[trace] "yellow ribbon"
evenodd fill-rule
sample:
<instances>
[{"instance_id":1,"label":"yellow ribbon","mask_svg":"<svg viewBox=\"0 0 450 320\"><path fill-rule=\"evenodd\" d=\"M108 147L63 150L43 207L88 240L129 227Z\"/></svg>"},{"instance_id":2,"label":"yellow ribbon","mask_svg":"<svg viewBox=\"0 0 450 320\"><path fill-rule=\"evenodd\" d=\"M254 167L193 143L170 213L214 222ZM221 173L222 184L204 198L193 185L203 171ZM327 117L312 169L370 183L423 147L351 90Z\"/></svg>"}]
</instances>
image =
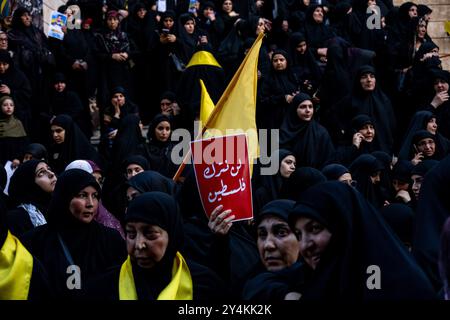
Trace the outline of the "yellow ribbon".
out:
<instances>
[{"instance_id":1,"label":"yellow ribbon","mask_svg":"<svg viewBox=\"0 0 450 320\"><path fill-rule=\"evenodd\" d=\"M206 65L215 66L221 68L222 68L215 58L210 52L206 51L198 51L193 55L188 64L186 67L187 68L197 65Z\"/></svg>"},{"instance_id":2,"label":"yellow ribbon","mask_svg":"<svg viewBox=\"0 0 450 320\"><path fill-rule=\"evenodd\" d=\"M33 267L33 257L15 236L14 236L8 231L6 239L0 251L0 300L27 300L29 291Z\"/></svg>"},{"instance_id":3,"label":"yellow ribbon","mask_svg":"<svg viewBox=\"0 0 450 320\"><path fill-rule=\"evenodd\" d=\"M158 300L193 300L193 286L190 272L186 262L181 254L177 251L174 261L172 271L172 278L169 284L162 290L157 299ZM127 259L122 265L119 278L119 300L136 300L138 299L135 286L130 257L129 255Z\"/></svg>"}]
</instances>

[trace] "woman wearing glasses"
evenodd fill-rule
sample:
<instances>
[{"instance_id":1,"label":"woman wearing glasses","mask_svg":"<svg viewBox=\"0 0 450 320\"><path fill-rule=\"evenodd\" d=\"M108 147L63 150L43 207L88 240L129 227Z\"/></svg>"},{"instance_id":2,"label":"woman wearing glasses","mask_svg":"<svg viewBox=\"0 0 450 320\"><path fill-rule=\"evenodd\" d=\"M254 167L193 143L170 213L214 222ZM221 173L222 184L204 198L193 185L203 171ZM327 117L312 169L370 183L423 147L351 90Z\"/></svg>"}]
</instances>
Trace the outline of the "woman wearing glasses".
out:
<instances>
[{"instance_id":1,"label":"woman wearing glasses","mask_svg":"<svg viewBox=\"0 0 450 320\"><path fill-rule=\"evenodd\" d=\"M36 227L47 223L47 211L51 196L57 180L56 176L51 170L46 162L41 160L30 160L20 165L11 178L9 189L9 196L15 208L9 211L7 216L8 226L11 232L16 236L20 237L24 233Z\"/></svg>"}]
</instances>

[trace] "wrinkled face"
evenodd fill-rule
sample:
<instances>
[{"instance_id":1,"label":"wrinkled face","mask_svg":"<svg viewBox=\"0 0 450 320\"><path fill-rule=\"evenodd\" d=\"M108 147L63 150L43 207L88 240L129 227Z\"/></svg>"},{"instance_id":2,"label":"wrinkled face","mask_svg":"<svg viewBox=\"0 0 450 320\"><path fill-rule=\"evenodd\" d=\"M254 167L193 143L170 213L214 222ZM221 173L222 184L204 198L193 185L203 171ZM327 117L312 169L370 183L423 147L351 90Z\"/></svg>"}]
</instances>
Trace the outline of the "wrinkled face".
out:
<instances>
[{"instance_id":1,"label":"wrinkled face","mask_svg":"<svg viewBox=\"0 0 450 320\"><path fill-rule=\"evenodd\" d=\"M375 75L370 73L365 73L367 74L363 74L360 78L360 82L361 86L364 91L373 91L375 88L376 84L376 80Z\"/></svg>"},{"instance_id":2,"label":"wrinkled face","mask_svg":"<svg viewBox=\"0 0 450 320\"><path fill-rule=\"evenodd\" d=\"M54 141L56 144L60 144L64 142L65 140L65 129L61 127L56 125L52 125L51 128L52 137Z\"/></svg>"},{"instance_id":3,"label":"wrinkled face","mask_svg":"<svg viewBox=\"0 0 450 320\"><path fill-rule=\"evenodd\" d=\"M136 198L136 197L140 195L140 192L134 188L130 186L129 188L128 186L126 193L127 201L130 202Z\"/></svg>"},{"instance_id":4,"label":"wrinkled face","mask_svg":"<svg viewBox=\"0 0 450 320\"><path fill-rule=\"evenodd\" d=\"M162 121L156 126L155 131L155 135L156 139L162 142L166 142L169 139L171 131L170 123L166 121Z\"/></svg>"},{"instance_id":5,"label":"wrinkled face","mask_svg":"<svg viewBox=\"0 0 450 320\"><path fill-rule=\"evenodd\" d=\"M285 57L281 54L275 54L272 59L272 63L273 67L276 71L282 71L286 69L287 67L287 61Z\"/></svg>"},{"instance_id":6,"label":"wrinkled face","mask_svg":"<svg viewBox=\"0 0 450 320\"><path fill-rule=\"evenodd\" d=\"M22 14L20 18L22 23L25 27L27 27L31 26L32 19L31 15L27 12L26 12Z\"/></svg>"},{"instance_id":7,"label":"wrinkled face","mask_svg":"<svg viewBox=\"0 0 450 320\"><path fill-rule=\"evenodd\" d=\"M54 174L45 162L40 162L37 166L35 170L35 183L44 191L48 193L50 193L54 191L55 186L57 179L56 175Z\"/></svg>"},{"instance_id":8,"label":"wrinkled face","mask_svg":"<svg viewBox=\"0 0 450 320\"><path fill-rule=\"evenodd\" d=\"M321 7L317 7L314 11L313 14L313 18L316 23L322 23L323 21L324 13L322 8Z\"/></svg>"},{"instance_id":9,"label":"wrinkled face","mask_svg":"<svg viewBox=\"0 0 450 320\"><path fill-rule=\"evenodd\" d=\"M9 64L6 62L0 62L0 74L5 74L9 68Z\"/></svg>"},{"instance_id":10,"label":"wrinkled face","mask_svg":"<svg viewBox=\"0 0 450 320\"><path fill-rule=\"evenodd\" d=\"M261 17L258 22L258 24L256 30L256 35L259 35L260 33L264 33L266 28L265 27L265 23L263 19Z\"/></svg>"},{"instance_id":11,"label":"wrinkled face","mask_svg":"<svg viewBox=\"0 0 450 320\"><path fill-rule=\"evenodd\" d=\"M127 180L129 180L134 176L144 171L144 170L140 165L136 164L129 164L126 169L126 176Z\"/></svg>"},{"instance_id":12,"label":"wrinkled face","mask_svg":"<svg viewBox=\"0 0 450 320\"><path fill-rule=\"evenodd\" d=\"M280 165L280 172L281 176L285 178L289 178L291 174L295 171L296 165L296 160L294 156L293 155L289 155L283 159Z\"/></svg>"},{"instance_id":13,"label":"wrinkled face","mask_svg":"<svg viewBox=\"0 0 450 320\"><path fill-rule=\"evenodd\" d=\"M164 28L169 29L173 28L174 22L173 18L169 17L166 17L163 22L163 24Z\"/></svg>"},{"instance_id":14,"label":"wrinkled face","mask_svg":"<svg viewBox=\"0 0 450 320\"><path fill-rule=\"evenodd\" d=\"M396 192L397 192L401 190L408 191L409 185L409 183L398 180L397 179L393 179L392 182L392 184Z\"/></svg>"},{"instance_id":15,"label":"wrinkled face","mask_svg":"<svg viewBox=\"0 0 450 320\"><path fill-rule=\"evenodd\" d=\"M434 155L435 151L435 143L433 139L429 138L427 138L420 140L417 144L417 148L419 152L422 152L424 156L428 157L432 157Z\"/></svg>"},{"instance_id":16,"label":"wrinkled face","mask_svg":"<svg viewBox=\"0 0 450 320\"><path fill-rule=\"evenodd\" d=\"M302 41L297 45L296 50L297 52L301 54L305 54L306 50L307 50L307 46L306 41Z\"/></svg>"},{"instance_id":17,"label":"wrinkled face","mask_svg":"<svg viewBox=\"0 0 450 320\"><path fill-rule=\"evenodd\" d=\"M411 6L411 7L408 12L410 18L413 18L418 16L418 14L417 7L415 6Z\"/></svg>"},{"instance_id":18,"label":"wrinkled face","mask_svg":"<svg viewBox=\"0 0 450 320\"><path fill-rule=\"evenodd\" d=\"M328 229L318 222L312 219L305 217L301 217L297 219L295 226L295 231L299 240L300 244L300 253L306 262L312 269L316 269L316 268L320 261L321 256L327 247L331 239L332 235Z\"/></svg>"},{"instance_id":19,"label":"wrinkled face","mask_svg":"<svg viewBox=\"0 0 450 320\"><path fill-rule=\"evenodd\" d=\"M436 79L434 83L434 89L436 93L445 92L447 92L449 89L449 83L442 79ZM0 67L1 68L1 62L0 64ZM1 69L0 72L1 74Z\"/></svg>"},{"instance_id":20,"label":"wrinkled face","mask_svg":"<svg viewBox=\"0 0 450 320\"><path fill-rule=\"evenodd\" d=\"M193 20L188 20L184 25L184 27L187 33L189 34L193 34L195 29L195 24Z\"/></svg>"},{"instance_id":21,"label":"wrinkled face","mask_svg":"<svg viewBox=\"0 0 450 320\"><path fill-rule=\"evenodd\" d=\"M413 182L412 189L413 192L416 200L420 199L419 198L420 191L422 182L423 182L424 177L416 174L411 176L411 178Z\"/></svg>"},{"instance_id":22,"label":"wrinkled face","mask_svg":"<svg viewBox=\"0 0 450 320\"><path fill-rule=\"evenodd\" d=\"M362 134L364 138L364 141L368 142L372 142L374 138L375 134L375 130L372 124L367 124L363 126L358 132Z\"/></svg>"},{"instance_id":23,"label":"wrinkled face","mask_svg":"<svg viewBox=\"0 0 450 320\"><path fill-rule=\"evenodd\" d=\"M57 92L59 92L59 93L64 91L66 87L66 84L63 82L58 82L54 84L54 87Z\"/></svg>"},{"instance_id":24,"label":"wrinkled face","mask_svg":"<svg viewBox=\"0 0 450 320\"><path fill-rule=\"evenodd\" d=\"M139 19L143 19L147 13L147 10L144 8L140 8L137 12L137 16Z\"/></svg>"},{"instance_id":25,"label":"wrinkled face","mask_svg":"<svg viewBox=\"0 0 450 320\"><path fill-rule=\"evenodd\" d=\"M169 241L168 233L163 229L158 226L149 224L144 222L128 222L125 227L126 235L127 250L131 260L136 263L139 267L149 269L155 266L164 257Z\"/></svg>"},{"instance_id":26,"label":"wrinkled face","mask_svg":"<svg viewBox=\"0 0 450 320\"><path fill-rule=\"evenodd\" d=\"M422 21L418 24L417 29L417 34L419 38L424 38L427 32L427 23L424 21Z\"/></svg>"},{"instance_id":27,"label":"wrinkled face","mask_svg":"<svg viewBox=\"0 0 450 320\"><path fill-rule=\"evenodd\" d=\"M115 93L112 98L111 100L114 106L114 103L117 103L120 107L124 105L126 100L124 95L121 93Z\"/></svg>"},{"instance_id":28,"label":"wrinkled face","mask_svg":"<svg viewBox=\"0 0 450 320\"><path fill-rule=\"evenodd\" d=\"M426 127L427 131L428 131L433 134L436 134L438 126L436 120L436 118L431 118L429 122L427 124L427 129Z\"/></svg>"},{"instance_id":29,"label":"wrinkled face","mask_svg":"<svg viewBox=\"0 0 450 320\"><path fill-rule=\"evenodd\" d=\"M89 223L93 220L98 208L99 198L98 193L95 188L91 186L88 186L83 189L71 200L70 204L69 209L73 216L83 223Z\"/></svg>"},{"instance_id":30,"label":"wrinkled face","mask_svg":"<svg viewBox=\"0 0 450 320\"><path fill-rule=\"evenodd\" d=\"M297 108L297 114L300 120L307 121L311 121L312 118L314 114L314 110L312 102L309 100L304 100Z\"/></svg>"},{"instance_id":31,"label":"wrinkled face","mask_svg":"<svg viewBox=\"0 0 450 320\"><path fill-rule=\"evenodd\" d=\"M378 184L381 180L381 171L377 171L373 173L372 173L370 177L372 184Z\"/></svg>"},{"instance_id":32,"label":"wrinkled face","mask_svg":"<svg viewBox=\"0 0 450 320\"><path fill-rule=\"evenodd\" d=\"M107 20L107 27L111 30L113 31L117 29L119 25L119 19L117 17L110 16Z\"/></svg>"},{"instance_id":33,"label":"wrinkled face","mask_svg":"<svg viewBox=\"0 0 450 320\"><path fill-rule=\"evenodd\" d=\"M228 0L225 0L222 5L222 10L227 13L230 13L233 9L233 5L232 1Z\"/></svg>"},{"instance_id":34,"label":"wrinkled face","mask_svg":"<svg viewBox=\"0 0 450 320\"><path fill-rule=\"evenodd\" d=\"M14 102L10 99L5 99L2 104L1 107L1 109L2 113L8 117L13 115L14 113L15 107Z\"/></svg>"},{"instance_id":35,"label":"wrinkled face","mask_svg":"<svg viewBox=\"0 0 450 320\"><path fill-rule=\"evenodd\" d=\"M287 222L275 216L270 216L262 220L257 229L257 245L261 260L268 271L277 271L290 266L297 261L299 254L299 243L294 233L290 228Z\"/></svg>"}]
</instances>

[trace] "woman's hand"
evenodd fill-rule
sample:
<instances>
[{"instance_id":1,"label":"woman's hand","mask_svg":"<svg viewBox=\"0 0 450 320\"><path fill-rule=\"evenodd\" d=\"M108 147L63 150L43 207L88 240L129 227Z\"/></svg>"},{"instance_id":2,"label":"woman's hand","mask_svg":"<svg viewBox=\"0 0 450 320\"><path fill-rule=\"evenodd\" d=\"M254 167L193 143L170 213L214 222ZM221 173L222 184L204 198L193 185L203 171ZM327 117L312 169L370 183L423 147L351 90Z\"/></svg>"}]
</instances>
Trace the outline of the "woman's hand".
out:
<instances>
[{"instance_id":1,"label":"woman's hand","mask_svg":"<svg viewBox=\"0 0 450 320\"><path fill-rule=\"evenodd\" d=\"M415 156L411 161L414 166L421 162L423 160L423 156L424 157L422 152L418 152Z\"/></svg>"},{"instance_id":2,"label":"woman's hand","mask_svg":"<svg viewBox=\"0 0 450 320\"><path fill-rule=\"evenodd\" d=\"M364 138L364 136L360 133L358 132L354 134L353 137L352 143L359 149L361 143Z\"/></svg>"},{"instance_id":3,"label":"woman's hand","mask_svg":"<svg viewBox=\"0 0 450 320\"><path fill-rule=\"evenodd\" d=\"M434 97L431 103L431 105L435 108L437 108L445 102L449 100L449 96L448 92L444 91L437 93Z\"/></svg>"},{"instance_id":4,"label":"woman's hand","mask_svg":"<svg viewBox=\"0 0 450 320\"><path fill-rule=\"evenodd\" d=\"M211 230L214 233L220 235L226 235L230 229L232 225L232 221L235 217L234 215L230 215L232 211L228 210L222 211L224 206L220 205L214 209L209 219L208 226Z\"/></svg>"}]
</instances>

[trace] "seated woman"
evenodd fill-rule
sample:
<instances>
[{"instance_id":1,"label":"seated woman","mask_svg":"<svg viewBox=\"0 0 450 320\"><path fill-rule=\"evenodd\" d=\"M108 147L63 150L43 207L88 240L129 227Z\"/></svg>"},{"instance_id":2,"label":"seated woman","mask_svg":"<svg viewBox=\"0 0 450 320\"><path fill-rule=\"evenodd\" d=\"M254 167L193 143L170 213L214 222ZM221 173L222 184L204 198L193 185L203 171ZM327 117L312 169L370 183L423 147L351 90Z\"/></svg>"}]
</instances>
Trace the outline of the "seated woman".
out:
<instances>
[{"instance_id":1,"label":"seated woman","mask_svg":"<svg viewBox=\"0 0 450 320\"><path fill-rule=\"evenodd\" d=\"M301 300L310 301L326 301L419 300L435 299L436 295L424 273L381 216L362 196L357 190L339 182L326 182L309 189L302 200L298 202L289 216L290 226L296 231L300 244L300 254L311 272L298 292L301 294Z\"/></svg>"},{"instance_id":2,"label":"seated woman","mask_svg":"<svg viewBox=\"0 0 450 320\"><path fill-rule=\"evenodd\" d=\"M0 97L0 165L4 166L8 160L18 165L20 162L20 156L28 142L28 138L22 123L15 115L15 104L11 97L7 96Z\"/></svg>"},{"instance_id":3,"label":"seated woman","mask_svg":"<svg viewBox=\"0 0 450 320\"><path fill-rule=\"evenodd\" d=\"M300 248L298 240L295 234L288 224L288 218L289 212L293 209L295 202L291 200L274 200L265 205L259 214L256 222L257 234L257 243L261 264L258 269L259 273L255 276L247 281L243 291L242 298L246 300L258 300L269 301L284 300L289 291L288 281L283 281L289 273L286 269L293 266L298 261ZM294 270L299 268L295 265Z\"/></svg>"},{"instance_id":4,"label":"seated woman","mask_svg":"<svg viewBox=\"0 0 450 320\"><path fill-rule=\"evenodd\" d=\"M20 237L26 232L34 228L47 223L47 212L53 190L54 190L57 179L56 175L52 172L48 165L45 161L37 160L29 160L18 167L11 178L9 188L9 199L16 207L9 211L7 217L9 230L16 236Z\"/></svg>"},{"instance_id":5,"label":"seated woman","mask_svg":"<svg viewBox=\"0 0 450 320\"><path fill-rule=\"evenodd\" d=\"M72 169L62 173L58 178L49 208L47 224L36 228L23 235L23 242L26 248L42 262L49 274L51 286L59 298L66 300L80 299L84 294L88 280L95 275L105 272L108 268L120 264L126 257L126 247L124 241L116 230L102 226L93 219L97 210L100 197L100 187L92 175L80 169Z\"/></svg>"},{"instance_id":6,"label":"seated woman","mask_svg":"<svg viewBox=\"0 0 450 320\"><path fill-rule=\"evenodd\" d=\"M306 94L300 93L295 96L290 104L289 108L280 130L280 147L289 150L293 152L298 166L307 166L320 169L333 159L335 155L335 150L330 137L326 129L313 119L314 113L314 108L310 96Z\"/></svg>"},{"instance_id":7,"label":"seated woman","mask_svg":"<svg viewBox=\"0 0 450 320\"><path fill-rule=\"evenodd\" d=\"M130 203L127 211L125 228L128 257L121 265L114 268L91 283L88 290L93 298L112 300L208 300L215 301L226 296L226 290L223 283L212 271L190 260L186 261L180 251L183 243L183 228L182 217L179 213L177 204L174 198L164 193L158 192L149 192L141 195Z\"/></svg>"},{"instance_id":8,"label":"seated woman","mask_svg":"<svg viewBox=\"0 0 450 320\"><path fill-rule=\"evenodd\" d=\"M55 117L51 123L51 130L54 143L51 147L50 152L50 157L49 161L51 166L57 174L63 172L65 167L71 162L78 159L91 160L95 161L97 163L102 163L100 157L95 149L70 116L62 114Z\"/></svg>"}]
</instances>

